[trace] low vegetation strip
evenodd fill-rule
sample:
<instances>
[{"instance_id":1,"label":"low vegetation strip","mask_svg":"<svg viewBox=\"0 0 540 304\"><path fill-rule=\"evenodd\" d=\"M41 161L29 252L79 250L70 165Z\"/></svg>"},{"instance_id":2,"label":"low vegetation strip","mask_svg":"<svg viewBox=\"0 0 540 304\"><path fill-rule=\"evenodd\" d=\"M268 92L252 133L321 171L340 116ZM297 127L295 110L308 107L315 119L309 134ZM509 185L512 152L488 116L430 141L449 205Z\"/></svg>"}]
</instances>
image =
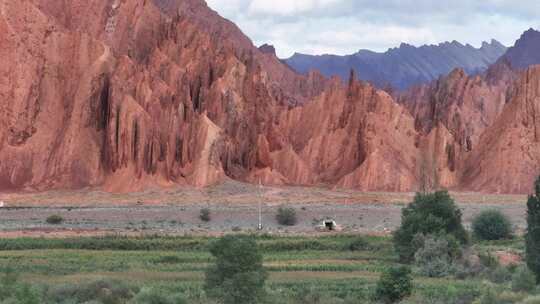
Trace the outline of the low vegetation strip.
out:
<instances>
[{"instance_id":1,"label":"low vegetation strip","mask_svg":"<svg viewBox=\"0 0 540 304\"><path fill-rule=\"evenodd\" d=\"M493 235L482 233L471 234L462 224L462 213L446 192L417 194L414 203L403 209L403 224L393 236L381 237L358 235L287 236L238 234L220 237L146 235L137 237L115 236L58 239L22 238L0 240L0 302L34 304L98 303L103 304L193 303L198 304L234 304L273 303L277 304L428 303L454 304L493 303L523 304L535 299L538 291L537 245L540 239L534 230L528 230L525 236L509 233ZM531 211L540 210L540 192L529 200L528 226L540 226L540 216ZM479 228L487 228L501 216L478 216Z\"/></svg>"},{"instance_id":2,"label":"low vegetation strip","mask_svg":"<svg viewBox=\"0 0 540 304\"><path fill-rule=\"evenodd\" d=\"M204 272L214 259L208 251L208 246L217 239L206 237L161 237L157 236L139 237L112 237L65 239L35 239L31 238L0 240L1 246L8 249L0 251L0 271L4 272L11 269L19 275L19 281L27 283L39 289L44 288L51 292L63 289L85 289L90 282L106 282L101 284L114 284L114 280L123 282L135 293L143 287L155 288L166 294L182 293L192 303L215 303L203 296ZM277 299L297 299L289 303L346 303L368 302L380 274L396 264L398 259L392 248L392 239L388 237L361 237L363 241L358 241L359 236L282 237L262 235L255 238L263 254L264 266L268 273L267 291ZM484 278L430 278L414 273L415 297L427 297L438 300L448 298L452 301L458 298L478 297L484 288ZM479 242L474 246L480 251L488 251L493 248L512 248L518 253L523 251L523 239L517 237L509 240ZM510 286L506 283L498 286L503 290L510 290ZM313 302L313 296L321 297L321 301ZM356 300L351 302L343 302L348 299ZM330 299L342 299L335 302Z\"/></svg>"},{"instance_id":3,"label":"low vegetation strip","mask_svg":"<svg viewBox=\"0 0 540 304\"><path fill-rule=\"evenodd\" d=\"M119 236L91 237L57 239L53 238L22 238L0 239L0 251L14 250L57 249L105 250L132 251L153 251L157 250L180 251L206 251L210 243L217 238L187 236L177 237L152 235L139 237ZM253 235L262 251L281 252L312 250L313 251L325 251L330 250L349 251L351 243L356 241L359 237L354 235L341 235L317 237L284 237L265 235ZM370 248L381 250L391 250L391 244L384 241L385 237L368 236L370 237L361 237L369 242Z\"/></svg>"}]
</instances>

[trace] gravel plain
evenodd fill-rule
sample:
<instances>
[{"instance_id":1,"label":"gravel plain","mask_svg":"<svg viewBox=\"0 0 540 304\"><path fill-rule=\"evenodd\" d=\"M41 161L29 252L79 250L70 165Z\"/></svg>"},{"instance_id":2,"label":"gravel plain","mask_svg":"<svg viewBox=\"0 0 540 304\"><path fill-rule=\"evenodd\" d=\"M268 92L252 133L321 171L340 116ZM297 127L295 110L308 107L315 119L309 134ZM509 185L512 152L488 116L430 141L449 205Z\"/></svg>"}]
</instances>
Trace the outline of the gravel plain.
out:
<instances>
[{"instance_id":1,"label":"gravel plain","mask_svg":"<svg viewBox=\"0 0 540 304\"><path fill-rule=\"evenodd\" d=\"M263 232L281 234L318 234L322 232L317 228L324 219L333 219L342 229L341 233L389 234L400 224L401 209L413 199L414 193L365 193L349 190L297 187L260 187L231 181L220 185L204 189L180 188L161 190L150 190L139 193L114 194L93 190L5 193L0 194L0 201L4 201L4 207L0 209L0 236L57 236L117 234L184 234L217 235L222 233L244 231L257 231L259 203L262 211ZM526 195L491 195L475 193L452 193L463 213L464 222L467 227L475 215L485 209L499 209L510 217L518 233L525 229ZM298 223L294 226L280 226L274 217L280 205L296 208ZM64 222L59 225L46 224L46 218L54 214L62 215ZM204 222L198 218L201 208L211 209L211 222Z\"/></svg>"}]
</instances>

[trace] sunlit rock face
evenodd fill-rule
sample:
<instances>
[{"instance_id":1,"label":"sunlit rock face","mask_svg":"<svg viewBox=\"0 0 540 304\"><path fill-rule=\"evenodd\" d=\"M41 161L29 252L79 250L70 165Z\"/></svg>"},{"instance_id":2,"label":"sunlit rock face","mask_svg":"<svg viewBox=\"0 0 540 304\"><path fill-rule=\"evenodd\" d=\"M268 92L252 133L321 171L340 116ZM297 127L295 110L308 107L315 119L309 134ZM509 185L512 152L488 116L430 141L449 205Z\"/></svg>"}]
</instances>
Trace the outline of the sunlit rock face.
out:
<instances>
[{"instance_id":1,"label":"sunlit rock face","mask_svg":"<svg viewBox=\"0 0 540 304\"><path fill-rule=\"evenodd\" d=\"M527 192L538 168L537 121L535 114L539 103L538 68L519 71L500 63L481 76L469 76L459 69L433 83L395 96L357 79L353 72L344 82L336 78L328 79L316 72L300 76L279 60L271 46L256 48L236 26L208 8L203 0L75 0L69 1L29 0L25 1L1 1L0 6L0 173L0 191L61 189L95 187L111 191L131 191L177 185L203 187L229 179L277 185L325 185L371 191L415 191L423 187L500 192Z\"/></svg>"}]
</instances>

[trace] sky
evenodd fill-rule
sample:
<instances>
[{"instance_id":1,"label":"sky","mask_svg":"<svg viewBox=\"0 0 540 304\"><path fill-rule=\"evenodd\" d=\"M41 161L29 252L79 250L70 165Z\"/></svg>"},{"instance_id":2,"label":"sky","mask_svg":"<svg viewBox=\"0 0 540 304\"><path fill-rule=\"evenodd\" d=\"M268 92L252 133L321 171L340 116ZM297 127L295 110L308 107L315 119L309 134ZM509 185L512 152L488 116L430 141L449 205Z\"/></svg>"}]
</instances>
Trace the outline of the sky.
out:
<instances>
[{"instance_id":1,"label":"sky","mask_svg":"<svg viewBox=\"0 0 540 304\"><path fill-rule=\"evenodd\" d=\"M288 58L296 52L315 55L324 54L335 54L342 55L354 53L361 49L367 49L375 51L385 51L390 48L399 46L402 42L418 46L456 40L462 43L479 47L483 41L489 41L493 38L508 46L512 45L524 31L530 28L540 29L540 0L534 0L207 0L208 5L222 16L236 23L244 33L250 37L257 46L267 43L274 45L280 58Z\"/></svg>"}]
</instances>

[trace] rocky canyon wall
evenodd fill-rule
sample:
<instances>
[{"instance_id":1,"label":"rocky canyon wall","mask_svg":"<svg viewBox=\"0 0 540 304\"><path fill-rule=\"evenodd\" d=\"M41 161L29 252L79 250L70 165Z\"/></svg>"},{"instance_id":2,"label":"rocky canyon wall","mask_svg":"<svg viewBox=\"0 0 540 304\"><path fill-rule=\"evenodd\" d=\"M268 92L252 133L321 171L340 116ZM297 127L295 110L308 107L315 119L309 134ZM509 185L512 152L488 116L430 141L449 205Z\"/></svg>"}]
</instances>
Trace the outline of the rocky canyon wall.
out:
<instances>
[{"instance_id":1,"label":"rocky canyon wall","mask_svg":"<svg viewBox=\"0 0 540 304\"><path fill-rule=\"evenodd\" d=\"M485 75L469 76L459 69L431 84L391 95L351 76L346 85L337 79L327 79L315 72L306 76L298 75L281 62L269 46L258 50L237 27L208 8L203 0L114 0L68 1L36 0L14 1L0 0L0 191L33 190L98 187L111 191L131 191L176 185L205 186L231 179L256 183L300 185L325 185L371 191L408 191L444 187L452 189L497 192L528 192L540 167L538 140L540 95L540 69L535 66L520 72L502 63L495 65Z\"/></svg>"}]
</instances>

